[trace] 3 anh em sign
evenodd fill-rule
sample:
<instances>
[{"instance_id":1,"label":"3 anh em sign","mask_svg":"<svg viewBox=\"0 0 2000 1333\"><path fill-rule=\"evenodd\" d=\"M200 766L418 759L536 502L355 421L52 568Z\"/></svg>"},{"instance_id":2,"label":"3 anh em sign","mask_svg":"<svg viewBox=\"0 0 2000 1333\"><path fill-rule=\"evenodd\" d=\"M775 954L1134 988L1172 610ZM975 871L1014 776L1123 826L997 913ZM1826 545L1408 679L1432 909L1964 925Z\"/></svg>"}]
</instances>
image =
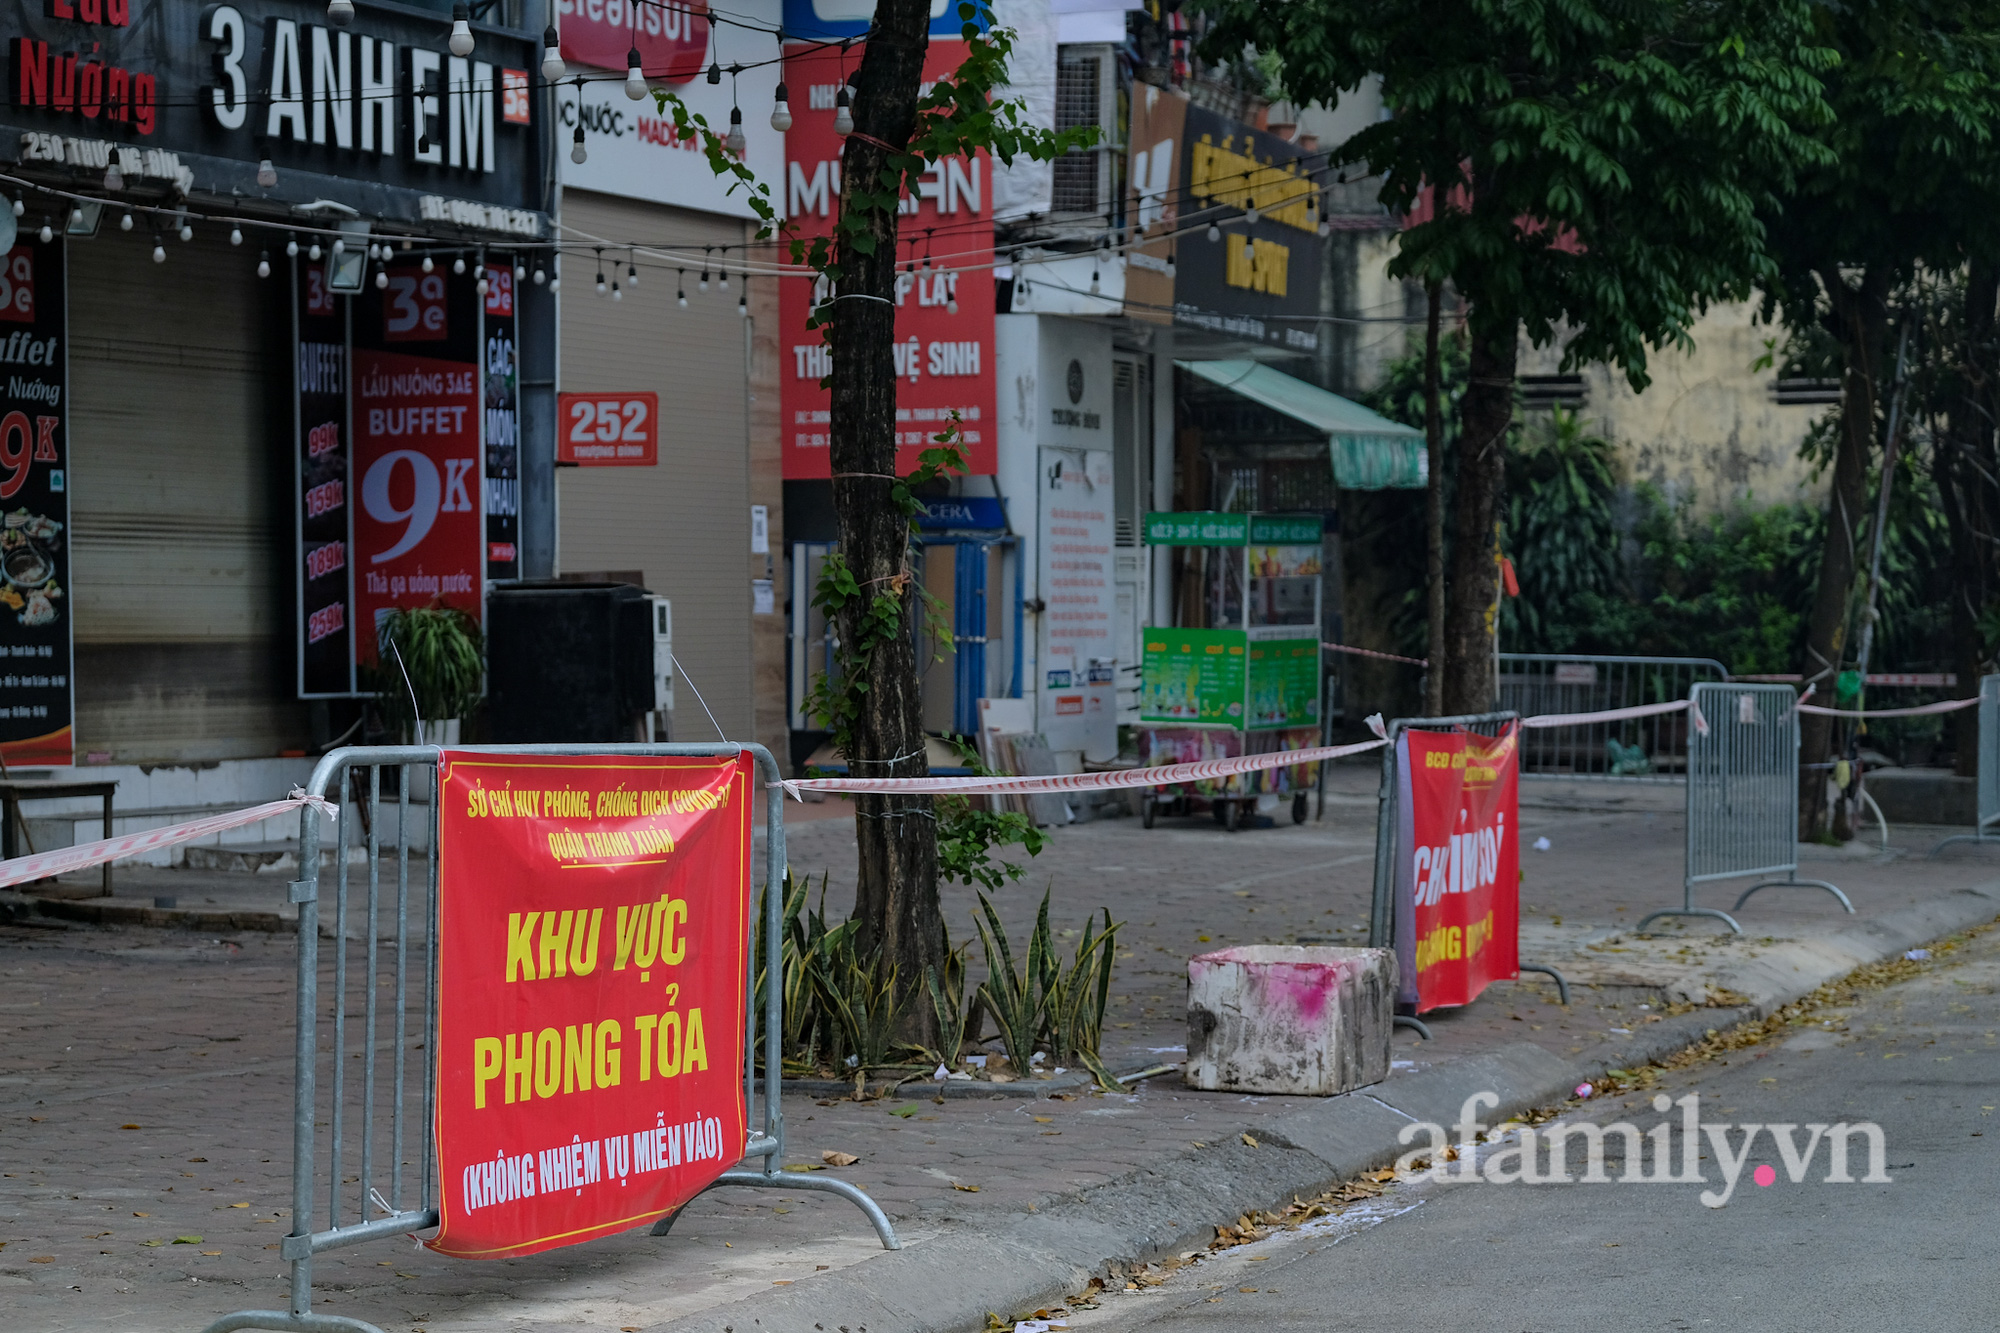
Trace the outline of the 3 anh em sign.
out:
<instances>
[{"instance_id":1,"label":"3 anh em sign","mask_svg":"<svg viewBox=\"0 0 2000 1333\"><path fill-rule=\"evenodd\" d=\"M526 1255L635 1227L680 1206L740 1159L746 1138L742 1061L751 836L749 759L609 756L523 756L447 751L440 761L438 1083L435 1118L442 1226L429 1247L462 1258Z\"/></svg>"},{"instance_id":2,"label":"3 anh em sign","mask_svg":"<svg viewBox=\"0 0 2000 1333\"><path fill-rule=\"evenodd\" d=\"M1471 1003L1492 981L1519 977L1518 725L1510 725L1501 736L1407 730L1398 740L1400 822L1397 859L1396 932L1404 1000L1420 1011Z\"/></svg>"},{"instance_id":3,"label":"3 anh em sign","mask_svg":"<svg viewBox=\"0 0 2000 1333\"><path fill-rule=\"evenodd\" d=\"M651 391L558 394L557 462L580 466L652 466L657 463L658 395Z\"/></svg>"}]
</instances>

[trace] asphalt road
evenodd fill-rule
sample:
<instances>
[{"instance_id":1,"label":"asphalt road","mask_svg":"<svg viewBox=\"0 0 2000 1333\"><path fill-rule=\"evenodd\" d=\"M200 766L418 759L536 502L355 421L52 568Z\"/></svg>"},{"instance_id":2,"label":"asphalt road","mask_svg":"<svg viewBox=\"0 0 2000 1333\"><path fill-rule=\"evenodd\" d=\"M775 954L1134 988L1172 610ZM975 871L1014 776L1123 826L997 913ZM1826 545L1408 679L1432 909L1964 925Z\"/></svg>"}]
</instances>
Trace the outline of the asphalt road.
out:
<instances>
[{"instance_id":1,"label":"asphalt road","mask_svg":"<svg viewBox=\"0 0 2000 1333\"><path fill-rule=\"evenodd\" d=\"M1205 1259L1146 1291L1107 1293L1098 1309L1070 1317L1069 1328L1097 1333L1363 1329L1524 1333L1587 1330L1989 1330L2000 1324L2000 1112L2000 929L1967 942L1908 981L1868 993L1762 1044L1666 1077L1656 1090L1676 1098L1698 1091L1706 1183L1517 1184L1406 1182L1344 1216ZM1766 1129L1743 1154L1742 1126L1842 1122L1879 1123L1885 1136L1888 1183L1866 1183L1867 1145L1851 1137L1851 1183L1827 1183L1831 1154L1822 1140L1797 1184ZM1647 1096L1595 1102L1563 1119L1628 1120L1643 1132L1683 1112L1656 1113ZM1724 1207L1705 1207L1699 1195L1723 1187L1712 1128L1727 1122L1726 1153L1741 1157L1741 1179ZM1608 1149L1606 1174L1619 1177L1625 1167ZM1773 1184L1757 1184L1758 1166L1773 1167ZM1571 1149L1571 1173L1581 1176L1581 1147ZM1479 1150L1484 1163L1506 1146L1505 1141Z\"/></svg>"}]
</instances>

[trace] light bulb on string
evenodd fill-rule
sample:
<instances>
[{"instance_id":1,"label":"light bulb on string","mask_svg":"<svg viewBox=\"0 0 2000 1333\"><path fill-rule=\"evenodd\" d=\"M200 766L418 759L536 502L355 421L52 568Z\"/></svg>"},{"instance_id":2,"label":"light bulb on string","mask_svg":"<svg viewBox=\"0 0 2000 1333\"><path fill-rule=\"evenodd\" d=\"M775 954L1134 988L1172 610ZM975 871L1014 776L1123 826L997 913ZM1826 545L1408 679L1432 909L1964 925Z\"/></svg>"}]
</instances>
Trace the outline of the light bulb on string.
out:
<instances>
[{"instance_id":1,"label":"light bulb on string","mask_svg":"<svg viewBox=\"0 0 2000 1333\"><path fill-rule=\"evenodd\" d=\"M585 141L585 134L583 126L579 123L574 132L571 156L572 162L581 165L586 161L588 156Z\"/></svg>"},{"instance_id":2,"label":"light bulb on string","mask_svg":"<svg viewBox=\"0 0 2000 1333\"><path fill-rule=\"evenodd\" d=\"M747 148L747 141L743 128L743 120L740 106L732 106L730 117L730 127L724 138L724 147L730 154L741 157Z\"/></svg>"},{"instance_id":3,"label":"light bulb on string","mask_svg":"<svg viewBox=\"0 0 2000 1333\"><path fill-rule=\"evenodd\" d=\"M12 207L14 215L18 218L22 217L25 212L25 204L23 198L17 196L13 201Z\"/></svg>"},{"instance_id":4,"label":"light bulb on string","mask_svg":"<svg viewBox=\"0 0 2000 1333\"><path fill-rule=\"evenodd\" d=\"M1176 264L1174 251L1171 248L1165 260L1166 275L1171 281L1176 275Z\"/></svg>"},{"instance_id":5,"label":"light bulb on string","mask_svg":"<svg viewBox=\"0 0 2000 1333\"><path fill-rule=\"evenodd\" d=\"M1245 236L1244 240L1243 255L1243 262L1248 265L1254 262L1256 251L1256 244L1254 238Z\"/></svg>"},{"instance_id":6,"label":"light bulb on string","mask_svg":"<svg viewBox=\"0 0 2000 1333\"><path fill-rule=\"evenodd\" d=\"M623 300L623 295L618 282L614 279L610 285L610 292L611 298L614 302Z\"/></svg>"},{"instance_id":7,"label":"light bulb on string","mask_svg":"<svg viewBox=\"0 0 2000 1333\"><path fill-rule=\"evenodd\" d=\"M483 252L478 262L474 264L473 272L475 279L484 279L487 275Z\"/></svg>"},{"instance_id":8,"label":"light bulb on string","mask_svg":"<svg viewBox=\"0 0 2000 1333\"><path fill-rule=\"evenodd\" d=\"M389 280L385 267L378 266L374 280L374 284L378 290L386 290L389 284Z\"/></svg>"},{"instance_id":9,"label":"light bulb on string","mask_svg":"<svg viewBox=\"0 0 2000 1333\"><path fill-rule=\"evenodd\" d=\"M462 254L455 257L453 264L453 272L457 275L463 275L466 271L466 261Z\"/></svg>"},{"instance_id":10,"label":"light bulb on string","mask_svg":"<svg viewBox=\"0 0 2000 1333\"><path fill-rule=\"evenodd\" d=\"M546 82L553 83L562 78L567 69L561 55L559 35L553 25L545 28L542 40L543 50L541 69Z\"/></svg>"},{"instance_id":11,"label":"light bulb on string","mask_svg":"<svg viewBox=\"0 0 2000 1333\"><path fill-rule=\"evenodd\" d=\"M377 261L380 257L378 244L372 241L368 248L368 259L372 262Z\"/></svg>"},{"instance_id":12,"label":"light bulb on string","mask_svg":"<svg viewBox=\"0 0 2000 1333\"><path fill-rule=\"evenodd\" d=\"M239 226L233 225L229 237L229 243L233 246L240 246L243 242L243 234Z\"/></svg>"},{"instance_id":13,"label":"light bulb on string","mask_svg":"<svg viewBox=\"0 0 2000 1333\"><path fill-rule=\"evenodd\" d=\"M1090 294L1095 295L1100 294L1100 275L1098 270L1095 266L1091 276L1089 290Z\"/></svg>"},{"instance_id":14,"label":"light bulb on string","mask_svg":"<svg viewBox=\"0 0 2000 1333\"><path fill-rule=\"evenodd\" d=\"M788 92L785 84L781 82L777 85L774 104L770 119L772 130L781 133L787 132L794 122L788 103Z\"/></svg>"},{"instance_id":15,"label":"light bulb on string","mask_svg":"<svg viewBox=\"0 0 2000 1333\"><path fill-rule=\"evenodd\" d=\"M435 263L432 257L426 254L421 261L420 266L421 271L425 273L430 273L434 271Z\"/></svg>"},{"instance_id":16,"label":"light bulb on string","mask_svg":"<svg viewBox=\"0 0 2000 1333\"><path fill-rule=\"evenodd\" d=\"M337 256L344 254L346 247L345 241L343 237L336 236L332 242L331 247L332 253Z\"/></svg>"},{"instance_id":17,"label":"light bulb on string","mask_svg":"<svg viewBox=\"0 0 2000 1333\"><path fill-rule=\"evenodd\" d=\"M1206 239L1212 243L1221 241L1222 233L1217 223L1211 222L1207 228Z\"/></svg>"},{"instance_id":18,"label":"light bulb on string","mask_svg":"<svg viewBox=\"0 0 2000 1333\"><path fill-rule=\"evenodd\" d=\"M677 305L684 310L688 307L688 300L685 290L685 269L677 270Z\"/></svg>"},{"instance_id":19,"label":"light bulb on string","mask_svg":"<svg viewBox=\"0 0 2000 1333\"><path fill-rule=\"evenodd\" d=\"M744 290L739 293L738 309L739 317L748 318L747 299L747 277L744 284Z\"/></svg>"},{"instance_id":20,"label":"light bulb on string","mask_svg":"<svg viewBox=\"0 0 2000 1333\"><path fill-rule=\"evenodd\" d=\"M263 250L260 254L260 258L257 268L257 274L260 279L269 277L271 271L268 250Z\"/></svg>"},{"instance_id":21,"label":"light bulb on string","mask_svg":"<svg viewBox=\"0 0 2000 1333\"><path fill-rule=\"evenodd\" d=\"M189 242L193 239L194 231L190 223L184 219L178 233L180 240L185 243Z\"/></svg>"},{"instance_id":22,"label":"light bulb on string","mask_svg":"<svg viewBox=\"0 0 2000 1333\"><path fill-rule=\"evenodd\" d=\"M40 241L45 244L49 243L53 240L54 232L52 225L46 216L38 234Z\"/></svg>"},{"instance_id":23,"label":"light bulb on string","mask_svg":"<svg viewBox=\"0 0 2000 1333\"><path fill-rule=\"evenodd\" d=\"M545 270L539 263L533 271L532 280L536 286L542 286L546 284L547 280L547 275Z\"/></svg>"},{"instance_id":24,"label":"light bulb on string","mask_svg":"<svg viewBox=\"0 0 2000 1333\"><path fill-rule=\"evenodd\" d=\"M167 256L162 238L159 233L155 233L154 238L155 243L152 253L152 260L157 264L165 262Z\"/></svg>"},{"instance_id":25,"label":"light bulb on string","mask_svg":"<svg viewBox=\"0 0 2000 1333\"><path fill-rule=\"evenodd\" d=\"M119 224L120 230L126 232L133 230L135 224L133 216L128 210L122 214Z\"/></svg>"},{"instance_id":26,"label":"light bulb on string","mask_svg":"<svg viewBox=\"0 0 2000 1333\"><path fill-rule=\"evenodd\" d=\"M524 263L517 261L514 267L514 278L517 283L527 280L527 270Z\"/></svg>"},{"instance_id":27,"label":"light bulb on string","mask_svg":"<svg viewBox=\"0 0 2000 1333\"><path fill-rule=\"evenodd\" d=\"M295 234L288 234L288 238L285 250L288 257L296 257L299 252L299 246Z\"/></svg>"},{"instance_id":28,"label":"light bulb on string","mask_svg":"<svg viewBox=\"0 0 2000 1333\"><path fill-rule=\"evenodd\" d=\"M326 11L327 20L336 28L345 28L351 24L355 15L355 7L351 0L329 0Z\"/></svg>"},{"instance_id":29,"label":"light bulb on string","mask_svg":"<svg viewBox=\"0 0 2000 1333\"><path fill-rule=\"evenodd\" d=\"M1256 204L1254 197L1247 199L1247 204L1244 215L1246 223L1254 226L1261 220L1261 213Z\"/></svg>"},{"instance_id":30,"label":"light bulb on string","mask_svg":"<svg viewBox=\"0 0 2000 1333\"><path fill-rule=\"evenodd\" d=\"M489 278L482 276L475 281L475 290L482 297L488 294L491 285Z\"/></svg>"},{"instance_id":31,"label":"light bulb on string","mask_svg":"<svg viewBox=\"0 0 2000 1333\"><path fill-rule=\"evenodd\" d=\"M722 77L722 72L718 62L712 59L711 65L706 73L706 82L710 85L719 85Z\"/></svg>"},{"instance_id":32,"label":"light bulb on string","mask_svg":"<svg viewBox=\"0 0 2000 1333\"><path fill-rule=\"evenodd\" d=\"M637 272L635 262L628 261L628 267L626 281L628 287L635 288L639 283L639 276Z\"/></svg>"},{"instance_id":33,"label":"light bulb on string","mask_svg":"<svg viewBox=\"0 0 2000 1333\"><path fill-rule=\"evenodd\" d=\"M854 132L855 124L851 109L851 100L847 87L843 84L837 92L835 114L833 126L835 133L843 137Z\"/></svg>"},{"instance_id":34,"label":"light bulb on string","mask_svg":"<svg viewBox=\"0 0 2000 1333\"><path fill-rule=\"evenodd\" d=\"M84 220L83 210L80 205L74 205L69 216L68 222L70 229L77 229L82 227Z\"/></svg>"},{"instance_id":35,"label":"light bulb on string","mask_svg":"<svg viewBox=\"0 0 2000 1333\"><path fill-rule=\"evenodd\" d=\"M310 244L308 251L308 259L316 262L321 258L322 252L322 248L316 240Z\"/></svg>"},{"instance_id":36,"label":"light bulb on string","mask_svg":"<svg viewBox=\"0 0 2000 1333\"><path fill-rule=\"evenodd\" d=\"M114 149L110 154L103 180L103 188L108 192L115 192L124 189L124 179L120 164L118 151Z\"/></svg>"},{"instance_id":37,"label":"light bulb on string","mask_svg":"<svg viewBox=\"0 0 2000 1333\"><path fill-rule=\"evenodd\" d=\"M643 100L648 95L648 88L642 65L642 57L635 45L628 53L628 69L624 87L627 97L635 101Z\"/></svg>"},{"instance_id":38,"label":"light bulb on string","mask_svg":"<svg viewBox=\"0 0 2000 1333\"><path fill-rule=\"evenodd\" d=\"M461 2L453 5L453 20L447 45L452 54L461 57L470 56L475 46L474 38L469 26L470 11L467 5Z\"/></svg>"},{"instance_id":39,"label":"light bulb on string","mask_svg":"<svg viewBox=\"0 0 2000 1333\"><path fill-rule=\"evenodd\" d=\"M278 183L278 176L272 159L266 157L259 160L256 175L256 182L260 188L269 189L275 187Z\"/></svg>"}]
</instances>

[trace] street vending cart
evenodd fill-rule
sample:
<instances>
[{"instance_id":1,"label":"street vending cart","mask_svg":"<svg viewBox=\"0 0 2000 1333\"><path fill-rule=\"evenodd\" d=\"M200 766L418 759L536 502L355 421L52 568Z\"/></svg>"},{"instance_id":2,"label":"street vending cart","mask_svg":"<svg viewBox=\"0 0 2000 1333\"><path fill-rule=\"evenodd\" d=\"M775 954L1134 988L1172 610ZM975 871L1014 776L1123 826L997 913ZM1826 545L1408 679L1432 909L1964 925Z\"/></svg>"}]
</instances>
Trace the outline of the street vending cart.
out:
<instances>
[{"instance_id":1,"label":"street vending cart","mask_svg":"<svg viewBox=\"0 0 2000 1333\"><path fill-rule=\"evenodd\" d=\"M1157 765L1313 748L1321 743L1320 629L1322 604L1323 524L1318 514L1200 512L1147 514L1146 543L1174 548L1174 626L1144 628L1139 743L1142 764ZM1293 821L1303 823L1318 765L1303 763L1216 780L1163 786L1144 796L1143 821L1150 829L1158 813L1188 814L1205 805L1233 832L1255 813L1271 813L1289 796Z\"/></svg>"}]
</instances>

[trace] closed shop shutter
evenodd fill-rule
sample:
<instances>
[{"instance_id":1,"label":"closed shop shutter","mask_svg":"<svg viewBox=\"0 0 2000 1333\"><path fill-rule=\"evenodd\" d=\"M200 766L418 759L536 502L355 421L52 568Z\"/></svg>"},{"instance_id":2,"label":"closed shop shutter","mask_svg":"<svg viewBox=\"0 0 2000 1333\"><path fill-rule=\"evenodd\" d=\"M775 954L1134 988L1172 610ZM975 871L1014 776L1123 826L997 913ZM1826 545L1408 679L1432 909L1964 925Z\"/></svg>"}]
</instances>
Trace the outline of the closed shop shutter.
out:
<instances>
[{"instance_id":1,"label":"closed shop shutter","mask_svg":"<svg viewBox=\"0 0 2000 1333\"><path fill-rule=\"evenodd\" d=\"M166 262L154 264L145 226L121 234L109 208L99 237L70 244L71 477L78 751L108 753L117 762L181 761L263 756L304 743L304 711L292 696L289 414L288 343L265 304L284 301L283 282L256 278L256 238L239 249L210 225L187 244L168 234Z\"/></svg>"},{"instance_id":2,"label":"closed shop shutter","mask_svg":"<svg viewBox=\"0 0 2000 1333\"><path fill-rule=\"evenodd\" d=\"M616 302L596 294L592 258L571 249L563 261L560 386L565 391L655 390L661 404L657 466L567 468L559 471L558 569L564 577L639 575L649 589L672 599L675 654L686 670L676 694L672 733L676 741L704 741L715 735L694 692L696 688L729 739L752 738L751 556L749 552L748 329L737 309L741 278L732 274L730 290L698 291L699 259L685 273L688 309L678 308L675 269L639 256L640 285ZM569 189L562 200L566 240L594 237L683 249L728 246L739 264L747 230L743 222ZM623 249L605 249L604 269L624 284L630 256Z\"/></svg>"}]
</instances>

